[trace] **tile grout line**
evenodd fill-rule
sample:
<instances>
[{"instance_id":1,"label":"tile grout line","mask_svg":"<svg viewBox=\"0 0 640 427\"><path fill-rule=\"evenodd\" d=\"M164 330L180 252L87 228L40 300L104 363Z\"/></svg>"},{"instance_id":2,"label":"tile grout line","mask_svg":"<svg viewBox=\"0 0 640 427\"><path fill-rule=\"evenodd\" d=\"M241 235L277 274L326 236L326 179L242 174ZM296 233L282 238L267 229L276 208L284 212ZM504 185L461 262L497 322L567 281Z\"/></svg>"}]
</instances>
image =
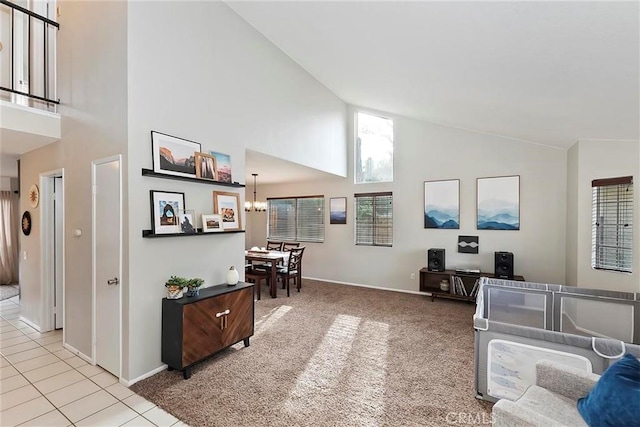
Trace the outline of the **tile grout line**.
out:
<instances>
[{"instance_id":1,"label":"tile grout line","mask_svg":"<svg viewBox=\"0 0 640 427\"><path fill-rule=\"evenodd\" d=\"M45 347L45 345L49 345L54 343L45 344L44 345L36 341L25 333L11 322L10 319L6 319L1 313L0 318L10 324L14 329L19 331L30 340L36 343L40 347L45 349L48 353L53 355L62 362L71 367L71 370L75 370L84 377L83 379L55 390L51 390L52 393L78 383L87 379L99 387L100 390L69 402L61 406L66 406L83 398L97 393L101 390L103 390L118 401L89 415L77 421L78 422L90 417L119 403L121 403L126 407L132 410L136 415L136 416L124 422L124 424L140 416L151 423L155 425L155 423L144 416L144 415L125 403L125 402L106 389L106 388L118 383L110 384L106 387L104 387L93 380L91 378L108 371L104 370L96 375L88 376L75 367L66 362L66 359L62 359L51 350ZM76 426L60 409L57 405L50 401L48 397L45 395L24 375L22 371L17 368L14 363L8 360L6 355L2 353L2 349L0 349L0 354L18 374L24 378L27 383L28 384L15 390L26 387L30 385L41 395L39 396L25 401L4 410L13 408L20 405L42 397L54 407L54 410L42 414L24 421L20 424L26 423L54 411L59 412L70 424L68 425ZM41 381L69 371L64 371L64 372L47 377L40 380ZM157 407L155 404L154 406L143 413L146 413ZM37 356L30 359L26 359L25 361L34 359L42 356ZM127 398L138 394L134 393L126 397ZM181 422L179 419L177 422L172 424L172 426ZM87 366L98 366L96 365L92 365L87 363ZM15 305L19 308L20 306L12 302ZM30 327L28 328L32 329L34 328ZM78 357L76 354L74 357ZM57 361L52 363L58 363ZM33 369L39 369L38 367ZM24 343L19 343L19 345ZM19 352L14 354L21 353ZM10 346L6 348L12 347ZM32 349L28 349L27 351Z\"/></svg>"},{"instance_id":2,"label":"tile grout line","mask_svg":"<svg viewBox=\"0 0 640 427\"><path fill-rule=\"evenodd\" d=\"M27 381L28 385L32 386L40 395L42 397L48 402L55 408L54 410L58 412L69 421L70 425L75 425L65 414L61 412L57 406L52 402L36 387L34 383L33 383L17 368L15 366L3 353L2 355L2 350L0 350L0 353L10 365L12 367ZM42 414L24 421L20 424L23 424L44 415L45 415L53 411L49 411L44 414ZM61 359L48 349L37 342L28 337L31 340L35 342L41 347L61 360ZM37 399L38 397L33 398L35 399L30 399L24 402L20 403L21 404ZM25 336L28 336L17 327L16 330L20 330ZM5 316L0 315L1 318L7 321L9 321L3 317ZM69 366L73 369L76 369L71 366L67 364ZM13 324L11 325L15 327L15 326ZM1 413L3 411L0 411L0 415ZM14 406L20 406L16 405ZM29 360L31 359L26 359ZM46 377L49 378L51 377Z\"/></svg>"}]
</instances>

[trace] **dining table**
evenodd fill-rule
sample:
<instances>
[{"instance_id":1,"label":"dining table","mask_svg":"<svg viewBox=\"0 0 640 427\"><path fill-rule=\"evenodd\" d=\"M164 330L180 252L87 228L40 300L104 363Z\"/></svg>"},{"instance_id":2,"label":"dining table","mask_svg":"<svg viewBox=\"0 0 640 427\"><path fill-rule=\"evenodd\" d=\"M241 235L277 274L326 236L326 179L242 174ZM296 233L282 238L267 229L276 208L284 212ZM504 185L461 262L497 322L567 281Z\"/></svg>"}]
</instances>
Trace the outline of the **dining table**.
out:
<instances>
[{"instance_id":1,"label":"dining table","mask_svg":"<svg viewBox=\"0 0 640 427\"><path fill-rule=\"evenodd\" d=\"M270 294L272 298L277 298L277 267L280 261L286 262L290 253L285 251L261 250L245 250L245 260L251 263L254 261L264 263L269 266L270 276Z\"/></svg>"}]
</instances>

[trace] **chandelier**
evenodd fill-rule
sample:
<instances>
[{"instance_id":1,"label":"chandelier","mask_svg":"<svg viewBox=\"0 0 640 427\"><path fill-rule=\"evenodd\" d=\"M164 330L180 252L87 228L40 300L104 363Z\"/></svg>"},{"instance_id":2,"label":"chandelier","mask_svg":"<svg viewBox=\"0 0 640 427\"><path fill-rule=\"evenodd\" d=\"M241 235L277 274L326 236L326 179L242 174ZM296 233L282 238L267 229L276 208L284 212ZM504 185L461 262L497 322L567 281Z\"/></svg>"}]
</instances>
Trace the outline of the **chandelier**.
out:
<instances>
[{"instance_id":1,"label":"chandelier","mask_svg":"<svg viewBox=\"0 0 640 427\"><path fill-rule=\"evenodd\" d=\"M266 202L261 202L257 201L256 185L256 181L258 174L256 173L252 173L253 179L253 202L249 201L245 202L245 212L253 211L258 212L262 212L266 211Z\"/></svg>"}]
</instances>

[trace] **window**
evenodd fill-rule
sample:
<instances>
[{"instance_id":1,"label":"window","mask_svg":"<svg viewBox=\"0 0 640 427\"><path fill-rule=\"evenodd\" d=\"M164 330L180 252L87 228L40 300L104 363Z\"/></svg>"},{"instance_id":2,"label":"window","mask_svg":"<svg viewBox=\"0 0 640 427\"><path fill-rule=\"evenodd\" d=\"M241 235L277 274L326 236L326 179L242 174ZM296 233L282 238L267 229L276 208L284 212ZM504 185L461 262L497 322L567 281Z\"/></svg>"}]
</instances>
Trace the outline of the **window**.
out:
<instances>
[{"instance_id":1,"label":"window","mask_svg":"<svg viewBox=\"0 0 640 427\"><path fill-rule=\"evenodd\" d=\"M306 197L296 197L267 199L268 226L267 235L267 239L274 240L309 242L324 242L324 196L308 196Z\"/></svg>"},{"instance_id":2,"label":"window","mask_svg":"<svg viewBox=\"0 0 640 427\"><path fill-rule=\"evenodd\" d=\"M383 246L392 246L393 240L393 199L391 191L383 193L369 193L355 194L355 244L360 245Z\"/></svg>"},{"instance_id":3,"label":"window","mask_svg":"<svg viewBox=\"0 0 640 427\"><path fill-rule=\"evenodd\" d=\"M393 120L363 113L358 111L357 116L357 135L355 147L355 171L356 183L379 182L393 182L393 145L394 133Z\"/></svg>"},{"instance_id":4,"label":"window","mask_svg":"<svg viewBox=\"0 0 640 427\"><path fill-rule=\"evenodd\" d=\"M593 207L592 248L592 268L625 272L632 272L632 227L633 205L633 181L632 176L617 178L592 180Z\"/></svg>"}]
</instances>

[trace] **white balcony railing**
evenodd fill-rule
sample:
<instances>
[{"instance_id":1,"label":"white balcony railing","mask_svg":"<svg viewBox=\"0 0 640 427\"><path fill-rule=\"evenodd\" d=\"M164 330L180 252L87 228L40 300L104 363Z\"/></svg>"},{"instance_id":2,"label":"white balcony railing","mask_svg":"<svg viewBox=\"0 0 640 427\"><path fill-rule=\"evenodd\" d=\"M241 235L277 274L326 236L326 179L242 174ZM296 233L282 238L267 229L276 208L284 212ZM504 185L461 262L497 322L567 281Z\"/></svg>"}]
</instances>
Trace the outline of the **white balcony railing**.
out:
<instances>
[{"instance_id":1,"label":"white balcony railing","mask_svg":"<svg viewBox=\"0 0 640 427\"><path fill-rule=\"evenodd\" d=\"M53 15L53 11L48 10L49 2L31 2L33 10L28 10L8 0L0 0L0 99L29 107L34 107L56 112L59 101L57 96L56 77L56 41L59 24L46 16Z\"/></svg>"}]
</instances>

